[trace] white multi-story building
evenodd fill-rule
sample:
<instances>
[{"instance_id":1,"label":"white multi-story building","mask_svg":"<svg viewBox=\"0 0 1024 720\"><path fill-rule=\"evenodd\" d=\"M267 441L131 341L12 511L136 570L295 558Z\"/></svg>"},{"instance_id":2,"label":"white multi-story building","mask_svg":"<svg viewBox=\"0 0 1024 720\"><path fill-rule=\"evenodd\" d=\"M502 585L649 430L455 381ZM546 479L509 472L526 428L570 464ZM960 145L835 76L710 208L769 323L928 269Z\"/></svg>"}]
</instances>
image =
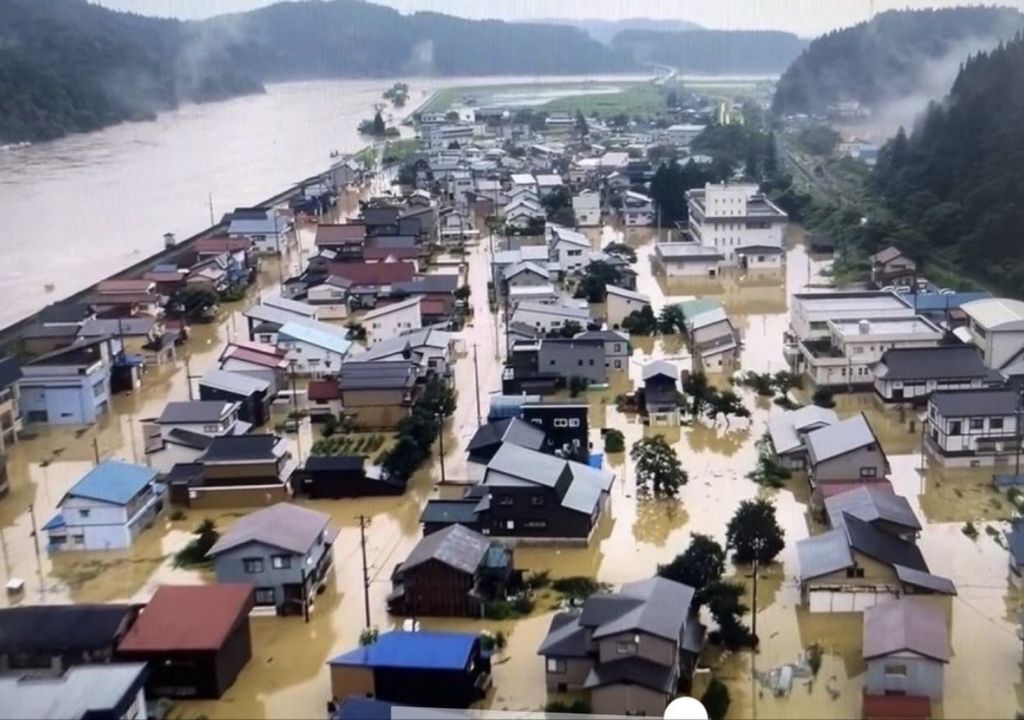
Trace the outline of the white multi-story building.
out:
<instances>
[{"instance_id":1,"label":"white multi-story building","mask_svg":"<svg viewBox=\"0 0 1024 720\"><path fill-rule=\"evenodd\" d=\"M743 248L782 248L784 232L788 219L786 214L763 195L756 184L708 184L702 189L687 190L689 213L689 230L695 241L720 253L725 265L740 265Z\"/></svg>"},{"instance_id":2,"label":"white multi-story building","mask_svg":"<svg viewBox=\"0 0 1024 720\"><path fill-rule=\"evenodd\" d=\"M549 229L548 245L549 249L549 259L556 264L563 275L573 271L580 270L589 263L590 242L585 235L563 227L551 225Z\"/></svg>"},{"instance_id":3,"label":"white multi-story building","mask_svg":"<svg viewBox=\"0 0 1024 720\"><path fill-rule=\"evenodd\" d=\"M655 218L655 209L653 201L648 196L632 191L627 191L624 195L622 208L621 212L624 224L628 227L643 227L653 225Z\"/></svg>"},{"instance_id":4,"label":"white multi-story building","mask_svg":"<svg viewBox=\"0 0 1024 720\"><path fill-rule=\"evenodd\" d=\"M414 296L406 300L382 306L366 313L361 321L367 332L367 342L371 346L385 340L389 340L403 333L422 328L422 319L421 308L422 296Z\"/></svg>"},{"instance_id":5,"label":"white multi-story building","mask_svg":"<svg viewBox=\"0 0 1024 720\"><path fill-rule=\"evenodd\" d=\"M1005 464L1012 462L1017 442L1017 415L1021 398L1013 388L985 389L934 392L929 398L926 425L927 448L945 465L970 467Z\"/></svg>"},{"instance_id":6,"label":"white multi-story building","mask_svg":"<svg viewBox=\"0 0 1024 720\"><path fill-rule=\"evenodd\" d=\"M1024 374L1024 301L1004 298L988 298L965 303L960 307L970 320L968 327L972 341L981 349L985 363L989 367L1009 375Z\"/></svg>"},{"instance_id":7,"label":"white multi-story building","mask_svg":"<svg viewBox=\"0 0 1024 720\"><path fill-rule=\"evenodd\" d=\"M797 293L792 296L790 315L790 330L798 340L810 340L830 337L829 320L858 320L864 318L909 318L915 315L914 308L900 296L891 292L865 291L861 292L849 292Z\"/></svg>"},{"instance_id":8,"label":"white multi-story building","mask_svg":"<svg viewBox=\"0 0 1024 720\"><path fill-rule=\"evenodd\" d=\"M601 208L600 193L594 190L587 189L574 196L572 203L577 226L584 227L589 227L601 225Z\"/></svg>"}]
</instances>

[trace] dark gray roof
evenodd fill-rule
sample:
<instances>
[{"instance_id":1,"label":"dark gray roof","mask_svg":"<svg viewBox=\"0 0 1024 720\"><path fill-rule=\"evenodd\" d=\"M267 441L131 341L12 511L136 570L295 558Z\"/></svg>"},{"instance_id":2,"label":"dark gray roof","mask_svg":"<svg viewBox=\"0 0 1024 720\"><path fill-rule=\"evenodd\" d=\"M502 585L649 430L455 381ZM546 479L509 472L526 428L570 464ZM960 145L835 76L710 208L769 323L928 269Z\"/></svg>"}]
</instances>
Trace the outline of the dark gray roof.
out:
<instances>
[{"instance_id":1,"label":"dark gray roof","mask_svg":"<svg viewBox=\"0 0 1024 720\"><path fill-rule=\"evenodd\" d=\"M415 363L402 361L386 362L368 362L351 361L344 363L341 367L339 375L339 387L344 390L400 389L408 388L415 384L417 377L417 367Z\"/></svg>"},{"instance_id":2,"label":"dark gray roof","mask_svg":"<svg viewBox=\"0 0 1024 720\"><path fill-rule=\"evenodd\" d=\"M474 574L486 555L492 542L478 533L459 524L455 524L427 536L419 541L399 568L399 572L404 572L430 560L434 560L467 574Z\"/></svg>"},{"instance_id":3,"label":"dark gray roof","mask_svg":"<svg viewBox=\"0 0 1024 720\"><path fill-rule=\"evenodd\" d=\"M5 389L9 387L19 380L22 376L20 364L17 358L13 356L0 358L0 389Z\"/></svg>"},{"instance_id":4,"label":"dark gray roof","mask_svg":"<svg viewBox=\"0 0 1024 720\"><path fill-rule=\"evenodd\" d=\"M538 654L546 656L561 657L586 657L590 649L587 641L586 630L579 623L580 615L576 613L557 613L553 617L547 634L540 646Z\"/></svg>"},{"instance_id":5,"label":"dark gray roof","mask_svg":"<svg viewBox=\"0 0 1024 720\"><path fill-rule=\"evenodd\" d=\"M268 462L277 459L274 450L279 440L275 435L243 435L239 436L226 436L213 438L200 460L206 462L213 461L217 462L246 461L264 461Z\"/></svg>"},{"instance_id":6,"label":"dark gray roof","mask_svg":"<svg viewBox=\"0 0 1024 720\"><path fill-rule=\"evenodd\" d=\"M476 507L479 502L475 499L470 500L432 500L428 501L420 517L420 522L424 524L441 523L458 523L470 525L477 523Z\"/></svg>"},{"instance_id":7,"label":"dark gray roof","mask_svg":"<svg viewBox=\"0 0 1024 720\"><path fill-rule=\"evenodd\" d=\"M458 286L459 276L452 274L429 274L410 281L395 282L392 286L392 291L398 294L414 294L421 293L444 294L454 293Z\"/></svg>"},{"instance_id":8,"label":"dark gray roof","mask_svg":"<svg viewBox=\"0 0 1024 720\"><path fill-rule=\"evenodd\" d=\"M325 456L313 455L306 459L304 467L306 471L320 472L337 471L350 471L361 470L365 463L365 457L353 455Z\"/></svg>"},{"instance_id":9,"label":"dark gray roof","mask_svg":"<svg viewBox=\"0 0 1024 720\"><path fill-rule=\"evenodd\" d=\"M673 364L667 361L661 360L655 360L643 366L642 371L642 377L645 382L650 379L659 375L663 375L668 377L675 381L679 381L680 373L677 367Z\"/></svg>"},{"instance_id":10,"label":"dark gray roof","mask_svg":"<svg viewBox=\"0 0 1024 720\"><path fill-rule=\"evenodd\" d=\"M898 539L851 515L845 513L844 522L849 543L852 548L878 561L891 565L899 565L927 573L928 567L919 548L915 544Z\"/></svg>"},{"instance_id":11,"label":"dark gray roof","mask_svg":"<svg viewBox=\"0 0 1024 720\"><path fill-rule=\"evenodd\" d=\"M167 438L176 444L200 450L204 450L209 446L213 439L212 437L198 432L195 432L181 428L173 428L167 434Z\"/></svg>"},{"instance_id":12,"label":"dark gray roof","mask_svg":"<svg viewBox=\"0 0 1024 720\"><path fill-rule=\"evenodd\" d=\"M543 444L545 437L544 432L532 424L516 418L509 418L482 425L476 432L466 448L470 452L504 442L509 442L519 446L535 450L539 450Z\"/></svg>"},{"instance_id":13,"label":"dark gray roof","mask_svg":"<svg viewBox=\"0 0 1024 720\"><path fill-rule=\"evenodd\" d=\"M661 692L668 693L675 692L673 671L671 667L637 657L633 657L597 664L593 667L584 681L583 687L587 689L618 684L637 685Z\"/></svg>"},{"instance_id":14,"label":"dark gray roof","mask_svg":"<svg viewBox=\"0 0 1024 720\"><path fill-rule=\"evenodd\" d=\"M949 628L941 610L925 601L910 597L905 597L898 600L874 605L864 610L863 638L863 658L867 660L907 651L913 652L944 663L950 659L950 637Z\"/></svg>"},{"instance_id":15,"label":"dark gray roof","mask_svg":"<svg viewBox=\"0 0 1024 720\"><path fill-rule=\"evenodd\" d=\"M185 423L219 423L227 411L227 407L234 403L222 400L211 400L207 401L181 401L169 402L157 422L170 424Z\"/></svg>"},{"instance_id":16,"label":"dark gray roof","mask_svg":"<svg viewBox=\"0 0 1024 720\"><path fill-rule=\"evenodd\" d=\"M983 362L981 354L976 347L964 345L949 345L930 348L912 348L890 349L882 356L876 376L886 380L909 381L935 379L963 379L988 378L990 371Z\"/></svg>"},{"instance_id":17,"label":"dark gray roof","mask_svg":"<svg viewBox=\"0 0 1024 720\"><path fill-rule=\"evenodd\" d=\"M890 485L883 483L877 483L870 486L863 486L826 498L825 507L832 528L841 527L844 513L869 523L880 520L902 526L911 530L921 530L921 525L907 499L894 493Z\"/></svg>"},{"instance_id":18,"label":"dark gray roof","mask_svg":"<svg viewBox=\"0 0 1024 720\"><path fill-rule=\"evenodd\" d=\"M798 541L797 548L800 569L799 574L804 581L832 573L838 570L851 566L854 561L844 529L837 529Z\"/></svg>"},{"instance_id":19,"label":"dark gray roof","mask_svg":"<svg viewBox=\"0 0 1024 720\"><path fill-rule=\"evenodd\" d=\"M993 416L1008 416L1016 413L1018 404L1018 395L1013 389L986 389L984 390L970 390L935 392L931 395L930 401L941 415L945 417Z\"/></svg>"},{"instance_id":20,"label":"dark gray roof","mask_svg":"<svg viewBox=\"0 0 1024 720\"><path fill-rule=\"evenodd\" d=\"M231 393L238 396L247 397L260 392L266 392L270 386L269 381L250 375L217 369L211 369L205 373L199 381L201 385Z\"/></svg>"},{"instance_id":21,"label":"dark gray roof","mask_svg":"<svg viewBox=\"0 0 1024 720\"><path fill-rule=\"evenodd\" d=\"M3 699L0 717L22 720L48 720L52 718L78 718L120 716L119 707L134 698L143 685L147 670L146 663L115 663L99 665L80 665L69 668L64 674L39 677L24 677L12 676L0 678L0 695Z\"/></svg>"},{"instance_id":22,"label":"dark gray roof","mask_svg":"<svg viewBox=\"0 0 1024 720\"><path fill-rule=\"evenodd\" d=\"M899 580L906 584L921 589L940 594L953 595L957 594L956 588L951 579L911 569L901 565L894 565Z\"/></svg>"},{"instance_id":23,"label":"dark gray roof","mask_svg":"<svg viewBox=\"0 0 1024 720\"><path fill-rule=\"evenodd\" d=\"M87 303L63 302L47 306L40 311L37 318L41 323L50 324L76 324L94 314Z\"/></svg>"},{"instance_id":24,"label":"dark gray roof","mask_svg":"<svg viewBox=\"0 0 1024 720\"><path fill-rule=\"evenodd\" d=\"M682 631L690 616L690 607L695 592L692 587L663 578L657 577L624 584L617 594L594 594L585 602L580 622L582 626L593 628L593 638L597 639L621 633L640 631L676 642L680 640Z\"/></svg>"},{"instance_id":25,"label":"dark gray roof","mask_svg":"<svg viewBox=\"0 0 1024 720\"><path fill-rule=\"evenodd\" d=\"M306 554L324 534L330 519L329 515L290 503L279 503L250 513L237 520L219 539L206 555L212 557L251 542L257 542L302 555Z\"/></svg>"},{"instance_id":26,"label":"dark gray roof","mask_svg":"<svg viewBox=\"0 0 1024 720\"><path fill-rule=\"evenodd\" d=\"M26 606L0 609L0 653L20 653L44 655L87 651L114 645L127 628L136 606L125 604L74 604Z\"/></svg>"},{"instance_id":27,"label":"dark gray roof","mask_svg":"<svg viewBox=\"0 0 1024 720\"><path fill-rule=\"evenodd\" d=\"M610 330L592 330L582 332L576 335L574 339L579 340L599 340L603 342L626 342L628 339L621 332Z\"/></svg>"},{"instance_id":28,"label":"dark gray roof","mask_svg":"<svg viewBox=\"0 0 1024 720\"><path fill-rule=\"evenodd\" d=\"M822 427L807 434L805 441L811 466L848 453L871 444L877 444L877 440L867 420L863 414L859 414L833 425Z\"/></svg>"},{"instance_id":29,"label":"dark gray roof","mask_svg":"<svg viewBox=\"0 0 1024 720\"><path fill-rule=\"evenodd\" d=\"M39 323L34 323L26 328L22 333L22 337L26 339L67 338L72 338L77 337L80 327L77 325L66 324L52 325L46 325Z\"/></svg>"}]
</instances>

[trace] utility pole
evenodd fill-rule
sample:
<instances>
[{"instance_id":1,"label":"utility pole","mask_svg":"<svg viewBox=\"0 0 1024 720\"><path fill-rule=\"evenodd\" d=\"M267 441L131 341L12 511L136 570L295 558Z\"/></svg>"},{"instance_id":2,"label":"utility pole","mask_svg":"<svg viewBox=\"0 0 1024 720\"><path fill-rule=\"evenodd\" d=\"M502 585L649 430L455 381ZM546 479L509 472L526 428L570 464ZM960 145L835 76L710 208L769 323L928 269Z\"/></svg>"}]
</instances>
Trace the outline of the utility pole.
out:
<instances>
[{"instance_id":1,"label":"utility pole","mask_svg":"<svg viewBox=\"0 0 1024 720\"><path fill-rule=\"evenodd\" d=\"M192 376L190 366L190 355L186 354L185 358L186 380L188 395L190 401L194 399L193 395L192 384Z\"/></svg>"},{"instance_id":2,"label":"utility pole","mask_svg":"<svg viewBox=\"0 0 1024 720\"><path fill-rule=\"evenodd\" d=\"M362 560L363 583L364 589L364 600L365 628L370 629L370 613L369 590L370 583L367 562L365 528L368 523L367 518L361 514L358 516L360 531L360 536Z\"/></svg>"},{"instance_id":3,"label":"utility pole","mask_svg":"<svg viewBox=\"0 0 1024 720\"><path fill-rule=\"evenodd\" d=\"M291 379L292 398L293 418L296 424L296 442L298 459L301 463L302 457L301 428L301 421L299 415L297 395L295 368L295 359L292 359L289 364Z\"/></svg>"},{"instance_id":4,"label":"utility pole","mask_svg":"<svg viewBox=\"0 0 1024 720\"><path fill-rule=\"evenodd\" d=\"M476 412L478 427L482 426L480 403L480 386L478 362L477 351L477 345L474 343L474 354L473 358L474 362L475 389L476 393Z\"/></svg>"},{"instance_id":5,"label":"utility pole","mask_svg":"<svg viewBox=\"0 0 1024 720\"><path fill-rule=\"evenodd\" d=\"M216 225L213 205L212 196L212 192L208 194L208 202L210 223L211 227Z\"/></svg>"},{"instance_id":6,"label":"utility pole","mask_svg":"<svg viewBox=\"0 0 1024 720\"><path fill-rule=\"evenodd\" d=\"M758 594L758 588L760 555L764 546L764 538L755 538L752 545L754 551L752 580L753 578L752 597L752 626L751 631L754 644L754 652L756 653L758 649L759 643L757 632Z\"/></svg>"},{"instance_id":7,"label":"utility pole","mask_svg":"<svg viewBox=\"0 0 1024 720\"><path fill-rule=\"evenodd\" d=\"M1024 387L1019 392L1018 398L1017 411L1015 421L1016 425L1015 432L1016 437L1015 468L1015 481L1020 475L1020 460L1022 437L1022 430L1021 423L1024 416Z\"/></svg>"},{"instance_id":8,"label":"utility pole","mask_svg":"<svg viewBox=\"0 0 1024 720\"><path fill-rule=\"evenodd\" d=\"M37 564L37 571L41 596L45 591L39 544L37 522L33 504L30 503L28 509L31 521L32 533Z\"/></svg>"},{"instance_id":9,"label":"utility pole","mask_svg":"<svg viewBox=\"0 0 1024 720\"><path fill-rule=\"evenodd\" d=\"M93 447L95 464L98 465L100 462L100 452L98 442L98 437L94 437L92 443Z\"/></svg>"},{"instance_id":10,"label":"utility pole","mask_svg":"<svg viewBox=\"0 0 1024 720\"><path fill-rule=\"evenodd\" d=\"M444 418L442 414L438 413L436 417L438 418L438 428L439 450L441 477L440 484L442 485L446 484L445 457L444 441L443 437L444 433L444 425L443 427Z\"/></svg>"}]
</instances>

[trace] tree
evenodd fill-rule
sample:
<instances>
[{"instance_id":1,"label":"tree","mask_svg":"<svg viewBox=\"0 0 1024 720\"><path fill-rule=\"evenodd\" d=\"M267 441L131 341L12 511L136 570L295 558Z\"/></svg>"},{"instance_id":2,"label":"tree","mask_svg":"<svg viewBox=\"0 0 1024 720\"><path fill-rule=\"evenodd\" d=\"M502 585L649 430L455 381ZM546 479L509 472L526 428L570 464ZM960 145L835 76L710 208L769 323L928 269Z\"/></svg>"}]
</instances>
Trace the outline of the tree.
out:
<instances>
[{"instance_id":1,"label":"tree","mask_svg":"<svg viewBox=\"0 0 1024 720\"><path fill-rule=\"evenodd\" d=\"M727 426L730 417L749 418L751 414L737 394L733 391L728 389L716 393L709 398L708 409L708 413L713 422L720 415L725 416Z\"/></svg>"},{"instance_id":2,"label":"tree","mask_svg":"<svg viewBox=\"0 0 1024 720\"><path fill-rule=\"evenodd\" d=\"M693 535L687 549L666 565L659 565L657 575L689 586L699 593L704 587L719 580L724 572L726 553L719 543L709 536L697 533Z\"/></svg>"},{"instance_id":3,"label":"tree","mask_svg":"<svg viewBox=\"0 0 1024 720\"><path fill-rule=\"evenodd\" d=\"M699 417L710 398L718 392L712 387L711 387L704 373L692 373L684 382L682 387L684 392L691 397L691 412L694 418Z\"/></svg>"},{"instance_id":4,"label":"tree","mask_svg":"<svg viewBox=\"0 0 1024 720\"><path fill-rule=\"evenodd\" d=\"M608 285L620 285L624 277L618 268L602 260L595 260L587 265L575 293L576 297L582 297L593 303L603 302L606 298Z\"/></svg>"},{"instance_id":5,"label":"tree","mask_svg":"<svg viewBox=\"0 0 1024 720\"><path fill-rule=\"evenodd\" d=\"M647 336L654 334L657 330L657 320L650 305L643 305L640 310L635 310L622 320L622 329L633 335Z\"/></svg>"},{"instance_id":6,"label":"tree","mask_svg":"<svg viewBox=\"0 0 1024 720\"><path fill-rule=\"evenodd\" d=\"M548 332L547 337L555 339L559 338L570 339L583 332L583 327L576 321L569 320L559 327L553 329Z\"/></svg>"},{"instance_id":7,"label":"tree","mask_svg":"<svg viewBox=\"0 0 1024 720\"><path fill-rule=\"evenodd\" d=\"M709 720L724 720L731 702L730 694L727 686L717 678L713 677L709 683L705 691L700 700L707 712Z\"/></svg>"},{"instance_id":8,"label":"tree","mask_svg":"<svg viewBox=\"0 0 1024 720\"><path fill-rule=\"evenodd\" d=\"M836 404L833 398L833 393L828 387L818 387L814 392L812 396L812 403L817 406L824 408L833 408Z\"/></svg>"},{"instance_id":9,"label":"tree","mask_svg":"<svg viewBox=\"0 0 1024 720\"><path fill-rule=\"evenodd\" d=\"M471 290L470 285L467 284L460 286L455 290L454 295L455 299L465 301L469 299L471 295Z\"/></svg>"},{"instance_id":10,"label":"tree","mask_svg":"<svg viewBox=\"0 0 1024 720\"><path fill-rule=\"evenodd\" d=\"M218 305L219 297L214 290L204 287L187 286L174 292L170 299L168 306L171 315L185 318L191 321L208 321L212 319Z\"/></svg>"},{"instance_id":11,"label":"tree","mask_svg":"<svg viewBox=\"0 0 1024 720\"><path fill-rule=\"evenodd\" d=\"M680 487L688 482L688 475L682 467L676 452L661 435L649 438L644 438L634 443L629 456L634 460L638 488L641 493L652 491L656 497L674 497Z\"/></svg>"},{"instance_id":12,"label":"tree","mask_svg":"<svg viewBox=\"0 0 1024 720\"><path fill-rule=\"evenodd\" d=\"M626 243L620 242L613 242L604 247L603 252L608 255L612 255L620 258L631 264L638 262L635 249Z\"/></svg>"},{"instance_id":13,"label":"tree","mask_svg":"<svg viewBox=\"0 0 1024 720\"><path fill-rule=\"evenodd\" d=\"M744 588L738 584L722 581L716 581L706 586L700 593L700 601L707 606L718 627L718 636L723 645L732 651L751 645L756 640L747 627L742 623L741 618L750 609L740 601L744 593Z\"/></svg>"},{"instance_id":14,"label":"tree","mask_svg":"<svg viewBox=\"0 0 1024 720\"><path fill-rule=\"evenodd\" d=\"M651 183L650 196L656 208L660 227L674 227L678 224L685 224L688 219L688 211L685 193L688 189L683 170L677 163L663 163L657 169Z\"/></svg>"},{"instance_id":15,"label":"tree","mask_svg":"<svg viewBox=\"0 0 1024 720\"><path fill-rule=\"evenodd\" d=\"M615 428L607 429L604 433L604 450L608 453L619 453L625 451L625 442L623 433Z\"/></svg>"},{"instance_id":16,"label":"tree","mask_svg":"<svg viewBox=\"0 0 1024 720\"><path fill-rule=\"evenodd\" d=\"M351 320L346 326L350 340L365 340L367 336L366 328L361 324Z\"/></svg>"},{"instance_id":17,"label":"tree","mask_svg":"<svg viewBox=\"0 0 1024 720\"><path fill-rule=\"evenodd\" d=\"M742 502L727 527L727 547L732 550L737 561L743 563L752 562L755 558L762 562L770 562L785 548L784 533L776 518L775 506L769 501L762 499L755 499Z\"/></svg>"},{"instance_id":18,"label":"tree","mask_svg":"<svg viewBox=\"0 0 1024 720\"><path fill-rule=\"evenodd\" d=\"M682 308L677 304L670 304L664 306L659 314L658 329L661 333L666 334L685 333L685 317Z\"/></svg>"},{"instance_id":19,"label":"tree","mask_svg":"<svg viewBox=\"0 0 1024 720\"><path fill-rule=\"evenodd\" d=\"M581 137L585 137L589 135L589 126L587 121L581 110L577 108L575 119L575 128Z\"/></svg>"},{"instance_id":20,"label":"tree","mask_svg":"<svg viewBox=\"0 0 1024 720\"><path fill-rule=\"evenodd\" d=\"M174 567L190 567L207 564L211 561L206 555L221 537L212 519L204 519L193 532L194 538L174 556Z\"/></svg>"},{"instance_id":21,"label":"tree","mask_svg":"<svg viewBox=\"0 0 1024 720\"><path fill-rule=\"evenodd\" d=\"M572 194L567 186L559 186L542 198L541 203L545 210L549 220L553 223L570 227L575 226L576 221L572 206Z\"/></svg>"},{"instance_id":22,"label":"tree","mask_svg":"<svg viewBox=\"0 0 1024 720\"><path fill-rule=\"evenodd\" d=\"M747 477L762 486L774 488L780 488L784 486L786 481L791 477L791 473L788 469L781 465L767 452L761 452L758 457L757 465L754 470L748 473Z\"/></svg>"},{"instance_id":23,"label":"tree","mask_svg":"<svg viewBox=\"0 0 1024 720\"><path fill-rule=\"evenodd\" d=\"M448 110L445 115L445 121L451 123L458 122L460 117L458 111L454 110Z\"/></svg>"},{"instance_id":24,"label":"tree","mask_svg":"<svg viewBox=\"0 0 1024 720\"><path fill-rule=\"evenodd\" d=\"M374 114L372 129L372 134L376 137L384 137L387 131L386 124L380 111L379 110Z\"/></svg>"},{"instance_id":25,"label":"tree","mask_svg":"<svg viewBox=\"0 0 1024 720\"><path fill-rule=\"evenodd\" d=\"M618 128L623 128L629 125L630 119L628 114L624 112L620 112L609 118L609 125Z\"/></svg>"}]
</instances>

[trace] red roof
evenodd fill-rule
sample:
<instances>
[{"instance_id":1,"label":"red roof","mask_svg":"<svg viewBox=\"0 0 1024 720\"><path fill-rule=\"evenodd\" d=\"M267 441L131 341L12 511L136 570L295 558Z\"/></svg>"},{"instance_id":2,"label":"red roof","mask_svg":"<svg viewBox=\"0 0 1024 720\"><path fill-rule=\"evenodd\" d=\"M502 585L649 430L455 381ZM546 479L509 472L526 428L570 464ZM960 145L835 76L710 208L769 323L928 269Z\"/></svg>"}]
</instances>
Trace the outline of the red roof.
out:
<instances>
[{"instance_id":1,"label":"red roof","mask_svg":"<svg viewBox=\"0 0 1024 720\"><path fill-rule=\"evenodd\" d=\"M161 283L172 283L183 282L185 278L185 275L176 271L151 271L144 274L144 279L160 284Z\"/></svg>"},{"instance_id":2,"label":"red roof","mask_svg":"<svg viewBox=\"0 0 1024 720\"><path fill-rule=\"evenodd\" d=\"M340 388L337 380L329 379L318 380L310 381L307 389L308 399L316 401L325 401L336 400L341 398Z\"/></svg>"},{"instance_id":3,"label":"red roof","mask_svg":"<svg viewBox=\"0 0 1024 720\"><path fill-rule=\"evenodd\" d=\"M217 235L197 240L193 246L197 253L204 254L218 254L226 252L234 252L242 250L247 251L252 248L252 241L246 237L232 237L224 235Z\"/></svg>"},{"instance_id":4,"label":"red roof","mask_svg":"<svg viewBox=\"0 0 1024 720\"><path fill-rule=\"evenodd\" d=\"M397 260L414 259L418 258L419 254L419 249L415 247L367 247L363 249L363 257L368 260L384 260L390 257Z\"/></svg>"},{"instance_id":5,"label":"red roof","mask_svg":"<svg viewBox=\"0 0 1024 720\"><path fill-rule=\"evenodd\" d=\"M451 297L424 295L420 304L421 316L442 316L450 314L454 301Z\"/></svg>"},{"instance_id":6,"label":"red roof","mask_svg":"<svg viewBox=\"0 0 1024 720\"><path fill-rule=\"evenodd\" d=\"M286 357L276 352L266 352L241 345L240 344L227 347L222 355L221 360L231 358L261 366L273 369L286 369L288 366L288 361Z\"/></svg>"},{"instance_id":7,"label":"red roof","mask_svg":"<svg viewBox=\"0 0 1024 720\"><path fill-rule=\"evenodd\" d=\"M365 224L361 223L335 224L322 224L318 226L314 243L319 247L324 246L355 244L363 242L366 236L366 229Z\"/></svg>"},{"instance_id":8,"label":"red roof","mask_svg":"<svg viewBox=\"0 0 1024 720\"><path fill-rule=\"evenodd\" d=\"M852 490L860 488L869 485L874 488L887 489L891 492L895 493L889 480L883 478L869 481L855 481L835 483L823 483L818 486L821 492L822 497L827 498Z\"/></svg>"},{"instance_id":9,"label":"red roof","mask_svg":"<svg viewBox=\"0 0 1024 720\"><path fill-rule=\"evenodd\" d=\"M863 700L863 710L862 715L865 720L928 720L931 716L931 704L929 698L921 696L872 695L865 694Z\"/></svg>"},{"instance_id":10,"label":"red roof","mask_svg":"<svg viewBox=\"0 0 1024 720\"><path fill-rule=\"evenodd\" d=\"M145 293L151 288L153 281L145 279L113 279L101 281L97 286L97 292L102 294L137 293Z\"/></svg>"},{"instance_id":11,"label":"red roof","mask_svg":"<svg viewBox=\"0 0 1024 720\"><path fill-rule=\"evenodd\" d=\"M395 262L359 263L331 262L328 266L328 274L334 275L351 280L354 285L390 285L395 283L412 281L415 271L415 267L412 262L402 261Z\"/></svg>"},{"instance_id":12,"label":"red roof","mask_svg":"<svg viewBox=\"0 0 1024 720\"><path fill-rule=\"evenodd\" d=\"M198 651L219 650L235 627L242 621L247 621L247 616L253 606L253 586L240 584L214 584L212 585L186 586L164 585L159 588L122 640L118 648L120 652Z\"/></svg>"}]
</instances>

